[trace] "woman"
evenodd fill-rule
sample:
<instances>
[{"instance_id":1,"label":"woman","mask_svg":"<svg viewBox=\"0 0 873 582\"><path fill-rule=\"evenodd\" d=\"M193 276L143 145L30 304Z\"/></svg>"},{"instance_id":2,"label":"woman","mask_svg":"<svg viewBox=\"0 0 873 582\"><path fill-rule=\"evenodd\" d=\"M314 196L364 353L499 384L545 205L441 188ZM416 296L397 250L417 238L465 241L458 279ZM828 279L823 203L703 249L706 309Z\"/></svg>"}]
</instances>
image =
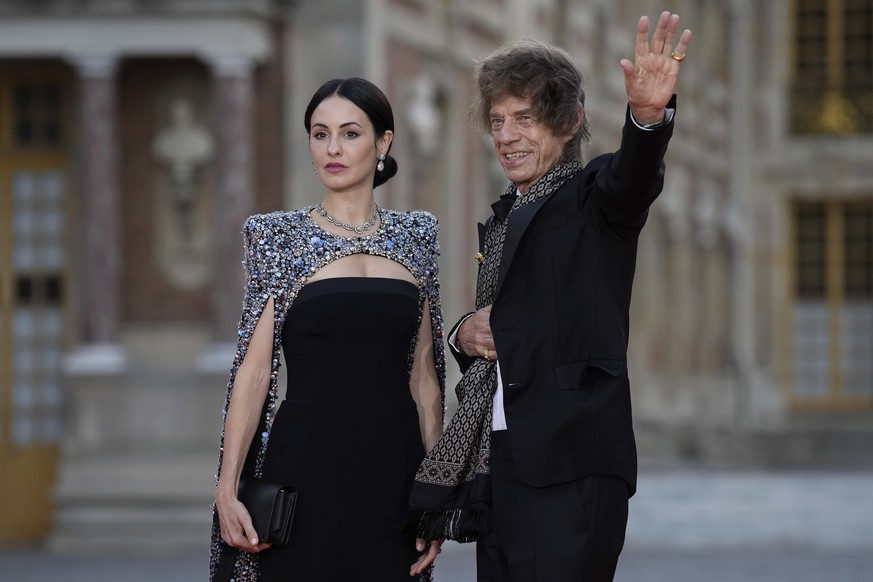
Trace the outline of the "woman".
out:
<instances>
[{"instance_id":1,"label":"woman","mask_svg":"<svg viewBox=\"0 0 873 582\"><path fill-rule=\"evenodd\" d=\"M393 137L393 114L384 93L365 79L351 78L328 81L313 95L304 117L314 169L325 189L322 203L291 212L278 212L250 217L244 227L247 284L238 347L228 386L215 505L210 567L210 579L244 581L304 580L308 582L343 580L430 580L439 543L426 545L403 524L411 485L418 464L441 435L444 403L444 361L437 263L438 245L436 218L424 211L402 213L377 207L373 190L396 174L396 161L388 155ZM294 485L299 495L289 544L273 548L257 539L246 508L236 497L241 474ZM289 370L285 400L277 406L280 347Z\"/></svg>"}]
</instances>

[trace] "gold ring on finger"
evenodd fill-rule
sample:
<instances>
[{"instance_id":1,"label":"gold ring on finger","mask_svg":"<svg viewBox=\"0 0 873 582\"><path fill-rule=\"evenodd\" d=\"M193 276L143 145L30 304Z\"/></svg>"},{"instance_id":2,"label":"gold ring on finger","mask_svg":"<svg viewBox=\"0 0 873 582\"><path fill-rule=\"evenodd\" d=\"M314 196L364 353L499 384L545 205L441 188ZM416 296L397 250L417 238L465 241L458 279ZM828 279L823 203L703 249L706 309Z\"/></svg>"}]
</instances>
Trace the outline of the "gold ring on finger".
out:
<instances>
[{"instance_id":1,"label":"gold ring on finger","mask_svg":"<svg viewBox=\"0 0 873 582\"><path fill-rule=\"evenodd\" d=\"M674 52L671 53L671 58L680 63L684 61L686 58L686 54L681 54L681 55Z\"/></svg>"},{"instance_id":2,"label":"gold ring on finger","mask_svg":"<svg viewBox=\"0 0 873 582\"><path fill-rule=\"evenodd\" d=\"M488 349L484 349L483 357L486 361L490 360L489 355L489 351Z\"/></svg>"}]
</instances>

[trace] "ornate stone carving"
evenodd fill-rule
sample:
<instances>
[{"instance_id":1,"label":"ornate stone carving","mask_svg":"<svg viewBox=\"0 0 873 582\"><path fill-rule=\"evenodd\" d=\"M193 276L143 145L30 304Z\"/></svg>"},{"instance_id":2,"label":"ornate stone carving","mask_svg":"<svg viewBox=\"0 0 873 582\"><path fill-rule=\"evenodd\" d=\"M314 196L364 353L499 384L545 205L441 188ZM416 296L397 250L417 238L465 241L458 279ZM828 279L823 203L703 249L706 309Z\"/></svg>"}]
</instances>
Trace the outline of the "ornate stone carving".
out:
<instances>
[{"instance_id":1,"label":"ornate stone carving","mask_svg":"<svg viewBox=\"0 0 873 582\"><path fill-rule=\"evenodd\" d=\"M212 275L211 248L215 236L212 212L214 205L214 187L209 167L215 153L215 140L209 130L203 126L195 112L204 107L202 88L192 86L185 89L177 87L161 100L159 107L165 121L164 126L157 131L152 141L152 155L162 169L155 177L154 208L156 223L153 245L157 263L169 281L178 289L189 290L197 289L206 283Z\"/></svg>"},{"instance_id":2,"label":"ornate stone carving","mask_svg":"<svg viewBox=\"0 0 873 582\"><path fill-rule=\"evenodd\" d=\"M152 145L153 155L166 170L170 185L170 203L177 215L179 227L184 238L189 238L191 229L191 216L196 202L200 170L212 159L214 148L214 141L211 134L202 126L197 125L193 117L191 103L187 98L179 97L170 104L170 123L156 135Z\"/></svg>"},{"instance_id":3,"label":"ornate stone carving","mask_svg":"<svg viewBox=\"0 0 873 582\"><path fill-rule=\"evenodd\" d=\"M427 158L433 157L438 153L442 139L443 114L439 106L439 88L433 77L425 73L421 73L410 80L408 87L408 105L405 112L409 126L413 135L417 154L422 157Z\"/></svg>"}]
</instances>

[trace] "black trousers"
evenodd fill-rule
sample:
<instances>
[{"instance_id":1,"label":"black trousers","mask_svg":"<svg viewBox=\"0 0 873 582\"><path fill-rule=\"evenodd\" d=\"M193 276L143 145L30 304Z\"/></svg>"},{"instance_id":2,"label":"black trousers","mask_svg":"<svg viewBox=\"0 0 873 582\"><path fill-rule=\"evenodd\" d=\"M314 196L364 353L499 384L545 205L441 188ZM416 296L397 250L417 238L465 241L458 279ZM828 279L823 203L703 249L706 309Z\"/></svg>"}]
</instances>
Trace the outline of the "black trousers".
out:
<instances>
[{"instance_id":1,"label":"black trousers","mask_svg":"<svg viewBox=\"0 0 873 582\"><path fill-rule=\"evenodd\" d=\"M544 487L530 487L521 481L515 468L505 431L492 432L491 466L492 500L490 514L492 532L477 542L477 582L611 582L624 541L628 511L628 487L624 480L613 476L587 476L575 481Z\"/></svg>"}]
</instances>

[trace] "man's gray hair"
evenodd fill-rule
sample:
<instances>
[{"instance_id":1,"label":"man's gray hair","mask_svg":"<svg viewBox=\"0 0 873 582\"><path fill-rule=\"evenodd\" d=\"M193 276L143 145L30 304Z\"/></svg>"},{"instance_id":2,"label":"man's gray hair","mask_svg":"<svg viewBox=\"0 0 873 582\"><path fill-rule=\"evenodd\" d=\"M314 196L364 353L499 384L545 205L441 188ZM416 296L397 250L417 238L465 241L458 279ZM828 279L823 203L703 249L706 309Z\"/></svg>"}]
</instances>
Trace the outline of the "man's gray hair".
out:
<instances>
[{"instance_id":1,"label":"man's gray hair","mask_svg":"<svg viewBox=\"0 0 873 582\"><path fill-rule=\"evenodd\" d=\"M531 38L505 44L488 56L477 62L474 74L477 91L471 107L471 118L474 126L490 134L490 110L494 101L509 96L528 99L532 107L532 114L556 134L563 134L572 129L577 120L579 106L585 103L582 74L566 50ZM586 116L573 138L565 144L564 158L581 160L581 143L590 139L590 125Z\"/></svg>"}]
</instances>

